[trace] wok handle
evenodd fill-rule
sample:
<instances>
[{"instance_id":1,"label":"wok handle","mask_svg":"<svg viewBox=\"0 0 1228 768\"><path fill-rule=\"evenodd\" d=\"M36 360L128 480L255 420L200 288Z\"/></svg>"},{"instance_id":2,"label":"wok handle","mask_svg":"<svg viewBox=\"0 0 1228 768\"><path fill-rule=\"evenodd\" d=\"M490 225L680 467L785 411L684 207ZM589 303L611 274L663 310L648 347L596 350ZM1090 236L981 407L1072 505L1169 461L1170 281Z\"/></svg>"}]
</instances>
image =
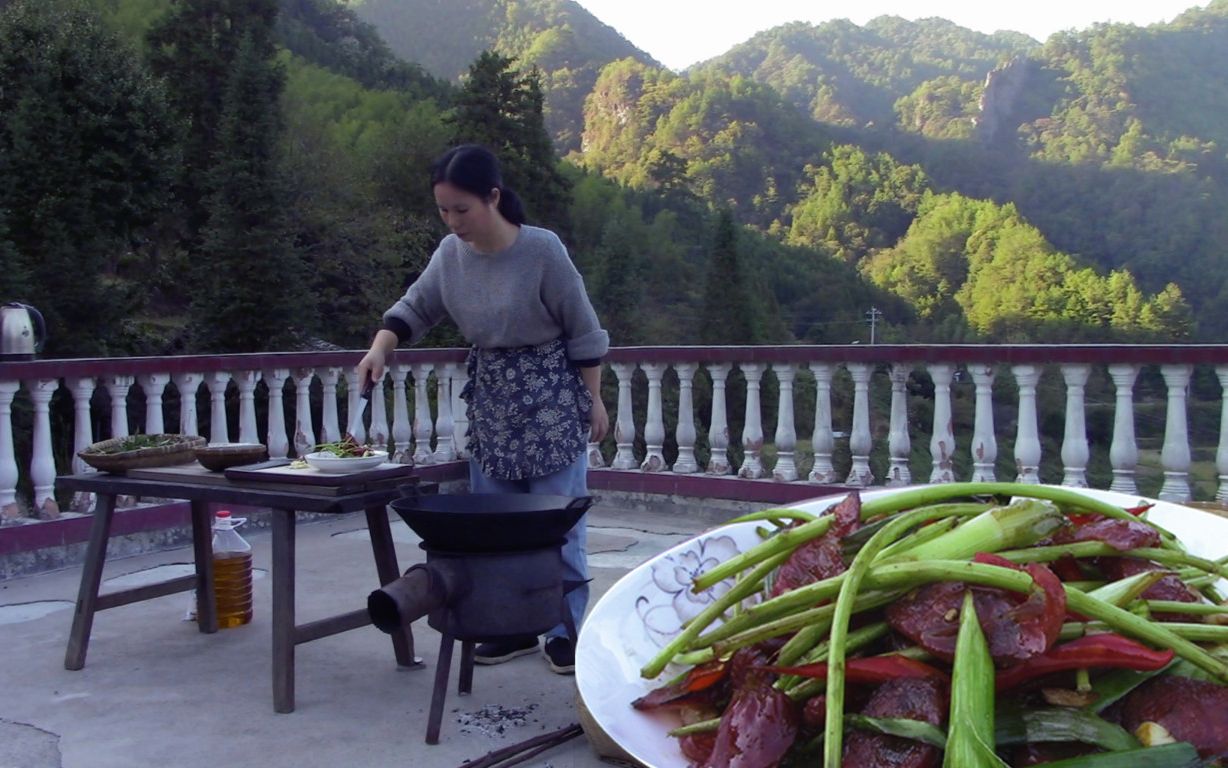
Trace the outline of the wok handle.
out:
<instances>
[{"instance_id":1,"label":"wok handle","mask_svg":"<svg viewBox=\"0 0 1228 768\"><path fill-rule=\"evenodd\" d=\"M575 498L567 504L566 508L567 510L586 509L593 503L593 497L589 496L584 496Z\"/></svg>"}]
</instances>

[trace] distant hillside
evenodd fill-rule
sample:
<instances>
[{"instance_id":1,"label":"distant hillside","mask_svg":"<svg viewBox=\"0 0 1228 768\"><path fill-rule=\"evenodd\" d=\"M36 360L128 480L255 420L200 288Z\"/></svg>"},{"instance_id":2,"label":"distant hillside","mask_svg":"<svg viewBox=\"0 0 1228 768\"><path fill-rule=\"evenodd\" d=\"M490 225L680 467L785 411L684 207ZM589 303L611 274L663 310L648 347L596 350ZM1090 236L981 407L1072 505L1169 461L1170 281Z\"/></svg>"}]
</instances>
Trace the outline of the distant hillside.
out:
<instances>
[{"instance_id":1,"label":"distant hillside","mask_svg":"<svg viewBox=\"0 0 1228 768\"><path fill-rule=\"evenodd\" d=\"M610 62L629 57L648 64L657 62L572 0L343 0L364 20L375 26L392 51L403 59L419 64L434 76L455 82L483 50L492 50L514 58L524 70L536 66L541 72L546 101L546 123L557 144L564 152L579 147L583 102L595 83L600 69Z\"/></svg>"},{"instance_id":2,"label":"distant hillside","mask_svg":"<svg viewBox=\"0 0 1228 768\"><path fill-rule=\"evenodd\" d=\"M700 71L742 75L772 87L816 120L842 125L889 125L894 123L895 102L928 82L949 77L978 82L990 71L1014 57L1039 48L1039 43L1023 34L1008 32L987 35L969 30L944 19L932 18L911 22L898 17L881 16L860 27L844 19L813 25L800 21L761 32L725 54L693 68Z\"/></svg>"}]
</instances>

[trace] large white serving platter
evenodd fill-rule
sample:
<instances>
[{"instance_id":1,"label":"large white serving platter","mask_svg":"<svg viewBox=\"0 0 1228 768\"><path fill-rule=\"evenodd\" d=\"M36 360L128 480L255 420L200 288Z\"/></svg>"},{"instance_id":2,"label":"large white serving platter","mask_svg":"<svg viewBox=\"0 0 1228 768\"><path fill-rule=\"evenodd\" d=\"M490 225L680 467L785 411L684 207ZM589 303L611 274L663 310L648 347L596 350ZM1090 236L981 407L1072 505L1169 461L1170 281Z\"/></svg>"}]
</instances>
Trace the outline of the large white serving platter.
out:
<instances>
[{"instance_id":1,"label":"large white serving platter","mask_svg":"<svg viewBox=\"0 0 1228 768\"><path fill-rule=\"evenodd\" d=\"M577 644L576 677L580 696L596 723L629 755L650 768L686 768L689 763L668 731L681 723L668 712L643 713L632 708L630 702L661 684L680 670L671 667L659 680L643 680L638 671L679 631L682 622L694 616L730 584L721 584L701 595L691 595L689 588L692 578L760 540L755 529L763 523L739 523L716 528L687 541L647 561L619 580L594 606L581 631ZM1124 507L1154 503L1146 517L1176 535L1192 554L1216 559L1228 552L1228 519L1187 506L1109 491L1078 489L1085 495ZM845 497L844 493L793 505L815 515ZM882 489L862 492L863 500L898 493L902 489Z\"/></svg>"}]
</instances>

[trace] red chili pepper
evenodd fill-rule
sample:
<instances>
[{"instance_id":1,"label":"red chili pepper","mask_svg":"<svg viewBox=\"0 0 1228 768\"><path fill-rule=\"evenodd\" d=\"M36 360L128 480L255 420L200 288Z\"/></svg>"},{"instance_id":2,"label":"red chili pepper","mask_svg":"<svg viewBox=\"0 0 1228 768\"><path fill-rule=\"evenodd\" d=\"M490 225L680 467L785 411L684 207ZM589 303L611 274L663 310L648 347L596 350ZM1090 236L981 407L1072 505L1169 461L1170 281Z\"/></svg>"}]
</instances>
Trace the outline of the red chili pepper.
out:
<instances>
[{"instance_id":1,"label":"red chili pepper","mask_svg":"<svg viewBox=\"0 0 1228 768\"><path fill-rule=\"evenodd\" d=\"M900 678L931 678L949 681L949 676L941 670L918 660L896 654L850 659L846 661L846 678L849 682L876 684ZM789 667L768 666L763 669L781 674L788 674L811 678L826 679L828 667L826 663L819 662Z\"/></svg>"},{"instance_id":2,"label":"red chili pepper","mask_svg":"<svg viewBox=\"0 0 1228 768\"><path fill-rule=\"evenodd\" d=\"M1055 646L1044 653L1016 666L998 672L996 676L996 689L1000 691L1009 689L1036 677L1056 672L1088 668L1116 668L1140 671L1152 671L1161 669L1173 660L1174 653L1171 649L1155 650L1126 637L1113 633L1104 633L1082 637L1059 646Z\"/></svg>"},{"instance_id":3,"label":"red chili pepper","mask_svg":"<svg viewBox=\"0 0 1228 768\"><path fill-rule=\"evenodd\" d=\"M681 681L655 689L632 702L633 707L640 710L649 710L669 705L678 706L685 706L695 701L700 693L723 681L728 673L727 662L717 661L693 667Z\"/></svg>"}]
</instances>

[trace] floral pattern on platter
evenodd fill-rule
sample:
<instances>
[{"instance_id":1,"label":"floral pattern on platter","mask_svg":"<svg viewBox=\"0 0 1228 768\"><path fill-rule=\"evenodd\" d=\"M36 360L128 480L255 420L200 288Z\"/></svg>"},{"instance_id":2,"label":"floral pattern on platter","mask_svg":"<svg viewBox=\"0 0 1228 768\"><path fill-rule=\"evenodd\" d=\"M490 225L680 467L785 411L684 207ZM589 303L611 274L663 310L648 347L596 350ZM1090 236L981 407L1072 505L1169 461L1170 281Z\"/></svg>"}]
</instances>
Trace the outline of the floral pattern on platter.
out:
<instances>
[{"instance_id":1,"label":"floral pattern on platter","mask_svg":"<svg viewBox=\"0 0 1228 768\"><path fill-rule=\"evenodd\" d=\"M691 592L693 579L741 552L737 543L731 536L719 535L696 539L688 549L661 557L651 565L651 588L636 597L635 606L645 635L654 646L661 648L678 634L684 624L689 621L731 589L734 581L731 577L700 593Z\"/></svg>"}]
</instances>

